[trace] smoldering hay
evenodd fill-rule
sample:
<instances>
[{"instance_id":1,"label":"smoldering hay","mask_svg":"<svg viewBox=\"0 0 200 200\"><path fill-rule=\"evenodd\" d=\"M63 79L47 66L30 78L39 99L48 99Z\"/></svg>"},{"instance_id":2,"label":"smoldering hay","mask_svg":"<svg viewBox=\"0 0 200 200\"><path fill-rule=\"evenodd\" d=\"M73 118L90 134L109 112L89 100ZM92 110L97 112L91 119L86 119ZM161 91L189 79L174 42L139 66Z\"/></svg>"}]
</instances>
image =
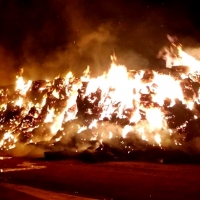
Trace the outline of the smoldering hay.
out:
<instances>
[{"instance_id":1,"label":"smoldering hay","mask_svg":"<svg viewBox=\"0 0 200 200\"><path fill-rule=\"evenodd\" d=\"M2 87L0 90L0 145L1 153L5 155L20 156L28 156L41 157L51 152L57 155L56 152L65 152L65 155L73 157L86 152L111 158L127 157L139 151L145 152L154 149L153 154L157 152L168 152L178 151L187 153L189 155L199 155L200 151L200 62L182 50L181 45L170 38L172 42L170 48L164 48L159 52L158 56L166 60L166 68L155 71L153 70L128 70L125 66L117 64L117 60L115 56L111 56L111 65L108 71L97 77L91 77L89 67L83 72L83 76L79 78L73 76L73 72L69 72L65 77L56 77L52 80L33 80L25 81L23 77L23 69L16 75L16 86Z\"/></svg>"}]
</instances>

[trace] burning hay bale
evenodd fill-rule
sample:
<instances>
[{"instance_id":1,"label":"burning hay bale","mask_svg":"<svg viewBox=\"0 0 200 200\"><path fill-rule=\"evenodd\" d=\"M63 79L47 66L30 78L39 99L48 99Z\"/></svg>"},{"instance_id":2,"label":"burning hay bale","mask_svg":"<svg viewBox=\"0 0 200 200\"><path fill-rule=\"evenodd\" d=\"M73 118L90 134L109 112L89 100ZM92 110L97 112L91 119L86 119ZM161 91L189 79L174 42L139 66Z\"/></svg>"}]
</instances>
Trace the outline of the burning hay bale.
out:
<instances>
[{"instance_id":1,"label":"burning hay bale","mask_svg":"<svg viewBox=\"0 0 200 200\"><path fill-rule=\"evenodd\" d=\"M134 159L140 157L152 158L152 156L158 160L163 159L170 160L166 152L185 152L176 154L186 158L190 155L196 155L200 153L200 148L195 147L195 151L192 151L192 141L200 137L200 98L199 94L200 88L200 63L179 49L179 56L173 56L173 63L181 65L168 68L167 72L148 70L129 71L123 66L117 65L113 62L108 72L96 78L91 78L89 68L84 73L80 79L74 77L70 71L65 77L57 77L53 80L41 80L25 82L21 74L17 77L16 88L12 93L4 88L0 90L0 150L8 152L12 152L20 146L35 146L45 150L45 158L65 158L74 157L93 162L106 160L127 159ZM194 67L189 66L187 58L195 63ZM165 58L167 61L167 56L165 53ZM199 69L196 67L199 63Z\"/></svg>"}]
</instances>

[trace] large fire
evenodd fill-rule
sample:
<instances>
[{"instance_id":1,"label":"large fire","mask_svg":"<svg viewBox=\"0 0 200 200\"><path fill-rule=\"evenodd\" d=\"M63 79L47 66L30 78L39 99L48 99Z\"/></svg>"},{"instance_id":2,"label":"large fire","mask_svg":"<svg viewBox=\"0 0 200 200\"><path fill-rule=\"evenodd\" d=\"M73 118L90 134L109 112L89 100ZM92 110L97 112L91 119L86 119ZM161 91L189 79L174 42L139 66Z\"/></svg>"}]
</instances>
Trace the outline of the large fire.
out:
<instances>
[{"instance_id":1,"label":"large fire","mask_svg":"<svg viewBox=\"0 0 200 200\"><path fill-rule=\"evenodd\" d=\"M166 61L167 68L165 72L149 70L134 70L128 71L126 67L121 65L117 65L114 57L112 57L112 62L109 71L98 77L94 78L90 77L90 71L89 66L84 72L82 78L75 78L71 71L64 77L57 77L53 80L24 81L21 71L16 78L16 88L12 93L9 89L3 88L0 91L0 149L6 151L15 148L19 145L38 144L45 141L49 147L56 146L57 143L64 145L64 148L72 148L77 151L83 150L87 148L96 140L97 147L105 143L110 144L117 140L125 148L129 148L129 152L134 150L136 141L142 141L149 145L156 146L163 148L170 146L182 146L194 136L200 136L198 130L198 125L200 121L200 62L182 50L180 45L171 44L178 50L176 54L170 49L166 49L162 52L162 56Z\"/></svg>"}]
</instances>

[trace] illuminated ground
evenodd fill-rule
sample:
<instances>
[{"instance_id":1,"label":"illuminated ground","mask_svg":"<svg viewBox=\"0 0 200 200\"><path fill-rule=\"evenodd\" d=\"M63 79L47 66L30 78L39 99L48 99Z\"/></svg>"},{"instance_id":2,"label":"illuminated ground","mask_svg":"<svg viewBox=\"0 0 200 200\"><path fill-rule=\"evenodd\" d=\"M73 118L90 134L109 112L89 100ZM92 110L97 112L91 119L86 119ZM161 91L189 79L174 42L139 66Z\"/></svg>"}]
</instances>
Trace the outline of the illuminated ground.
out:
<instances>
[{"instance_id":1,"label":"illuminated ground","mask_svg":"<svg viewBox=\"0 0 200 200\"><path fill-rule=\"evenodd\" d=\"M199 188L200 182L200 166L198 165L182 164L170 165L154 163L136 162L110 162L93 164L89 164L78 161L67 160L59 161L31 161L31 163L37 163L33 165L27 163L20 165L25 161L20 159L0 160L0 167L2 172L0 178L0 195L1 199L25 199L29 198L29 200L40 199L63 199L81 199L81 197L100 199L183 199L200 199L200 192ZM23 170L13 171L17 168L40 168L42 169Z\"/></svg>"}]
</instances>

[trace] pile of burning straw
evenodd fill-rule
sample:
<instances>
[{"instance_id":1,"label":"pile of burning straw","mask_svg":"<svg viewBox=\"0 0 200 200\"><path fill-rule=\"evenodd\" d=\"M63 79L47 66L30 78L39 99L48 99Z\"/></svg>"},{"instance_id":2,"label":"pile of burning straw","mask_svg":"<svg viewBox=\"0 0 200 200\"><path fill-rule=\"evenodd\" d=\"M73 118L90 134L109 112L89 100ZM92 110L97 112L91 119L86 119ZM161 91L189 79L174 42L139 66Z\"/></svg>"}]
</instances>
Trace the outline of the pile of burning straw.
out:
<instances>
[{"instance_id":1,"label":"pile of burning straw","mask_svg":"<svg viewBox=\"0 0 200 200\"><path fill-rule=\"evenodd\" d=\"M29 155L38 148L43 149L42 153L48 157L54 155L56 159L60 156L69 156L74 157L78 156L85 157L92 159L91 155L96 155L103 160L106 159L132 159L144 152L150 152L147 157L154 157L159 160L163 156L167 157L165 152L179 152L175 158L178 159L187 155L193 155L196 159L200 152L200 62L191 56L182 51L181 46L173 44L170 49L164 49L160 55L166 60L167 68L159 71L147 70L134 70L128 71L125 66L120 65L116 65L114 57L109 71L101 76L94 78L90 77L90 71L89 66L84 72L82 78L75 78L71 71L64 77L57 77L53 80L24 81L21 72L17 77L15 89L5 88L0 88L0 146L1 152L13 155ZM173 48L177 50L175 54ZM62 151L62 155L57 153ZM20 153L16 153L20 149Z\"/></svg>"}]
</instances>

